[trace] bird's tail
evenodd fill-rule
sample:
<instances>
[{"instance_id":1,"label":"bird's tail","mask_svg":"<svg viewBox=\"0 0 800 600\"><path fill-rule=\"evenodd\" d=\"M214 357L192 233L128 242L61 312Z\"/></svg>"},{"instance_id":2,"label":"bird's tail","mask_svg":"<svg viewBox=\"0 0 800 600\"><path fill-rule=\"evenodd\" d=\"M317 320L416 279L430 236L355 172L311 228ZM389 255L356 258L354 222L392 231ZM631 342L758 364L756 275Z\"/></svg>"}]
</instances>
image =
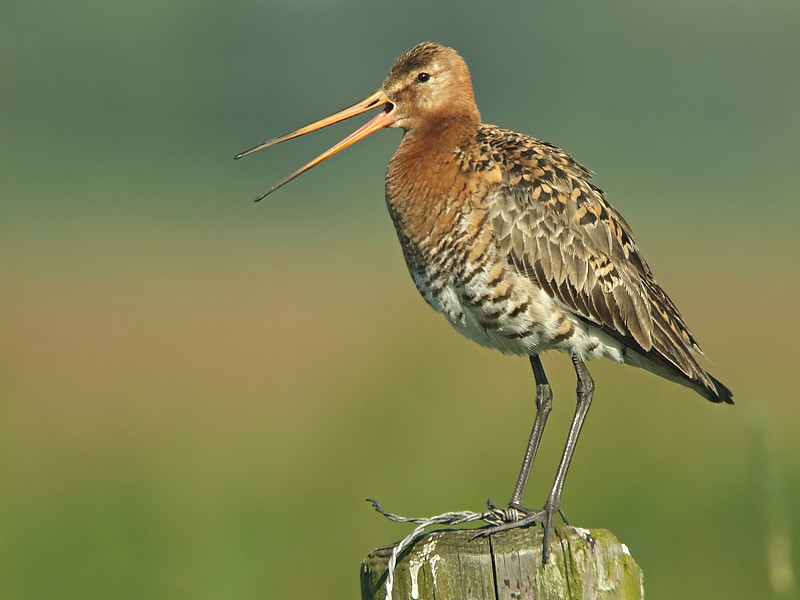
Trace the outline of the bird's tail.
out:
<instances>
[{"instance_id":1,"label":"bird's tail","mask_svg":"<svg viewBox=\"0 0 800 600\"><path fill-rule=\"evenodd\" d=\"M694 390L711 402L733 404L732 393L725 385L711 375L699 364L698 357L702 354L702 350L689 330L676 306L654 279L650 278L644 281L650 304L657 308L651 312L653 320L652 347L647 350L639 347L641 366Z\"/></svg>"},{"instance_id":2,"label":"bird's tail","mask_svg":"<svg viewBox=\"0 0 800 600\"><path fill-rule=\"evenodd\" d=\"M709 374L706 375L713 385L713 389L706 386L698 390L702 395L712 402L719 403L734 404L732 397L733 397L731 390L728 388L718 380Z\"/></svg>"},{"instance_id":3,"label":"bird's tail","mask_svg":"<svg viewBox=\"0 0 800 600\"><path fill-rule=\"evenodd\" d=\"M671 381L678 383L692 389L711 402L718 403L734 404L732 391L701 367L694 356L688 355L688 363L692 369L683 369L674 364L663 355L654 350L646 352L629 349L624 359L624 363L642 368Z\"/></svg>"}]
</instances>

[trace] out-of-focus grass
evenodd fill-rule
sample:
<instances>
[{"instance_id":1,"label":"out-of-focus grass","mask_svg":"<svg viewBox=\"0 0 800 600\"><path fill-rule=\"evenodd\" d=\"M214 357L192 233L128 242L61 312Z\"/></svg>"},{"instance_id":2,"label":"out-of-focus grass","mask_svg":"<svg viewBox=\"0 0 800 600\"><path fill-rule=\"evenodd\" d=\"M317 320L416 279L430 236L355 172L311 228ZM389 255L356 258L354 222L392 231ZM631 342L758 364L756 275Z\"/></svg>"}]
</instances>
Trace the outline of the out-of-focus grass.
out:
<instances>
[{"instance_id":1,"label":"out-of-focus grass","mask_svg":"<svg viewBox=\"0 0 800 600\"><path fill-rule=\"evenodd\" d=\"M357 597L358 561L372 548L403 536L407 530L372 514L363 497L374 496L395 512L426 515L456 508L477 509L488 495L503 503L511 490L533 415L533 381L526 361L489 352L460 338L420 300L406 273L382 199L382 172L400 134L389 132L363 142L256 207L248 200L350 129L350 123L238 164L230 160L236 152L362 97L377 87L395 56L423 38L452 44L468 58L484 119L554 141L598 172L597 182L631 223L648 260L709 354L711 371L735 391L736 407L713 406L684 389L628 367L593 362L597 394L565 491L565 509L576 524L613 529L643 566L649 598L769 598L777 538L796 543L795 507L800 506L800 451L796 378L797 218L798 106L796 3L548 4L519 5L512 19L494 6L465 5L456 14L445 5L409 1L389 19L379 4L168 2L121 5L82 0L72 3L6 3L0 10L0 127L0 595L1 599ZM555 407L526 500L540 504L551 482L573 407L574 376L566 356L543 359L556 392Z\"/></svg>"},{"instance_id":2,"label":"out-of-focus grass","mask_svg":"<svg viewBox=\"0 0 800 600\"><path fill-rule=\"evenodd\" d=\"M210 228L151 239L146 248L89 235L64 253L42 252L22 244L3 301L3 416L0 572L5 597L296 597L314 593L336 598L357 595L357 561L371 548L401 536L405 530L372 514L362 498L373 494L394 511L418 515L479 506L486 496L504 501L512 485L533 414L533 384L526 361L477 348L455 334L416 297L393 240L319 232L311 235L326 252L306 252L307 234L266 241L257 229L243 225L241 236L221 238ZM786 279L763 312L763 289L775 283L774 272L754 273L743 287L732 259L709 279L705 267L666 265L661 274L718 366L712 370L736 391L737 407L712 406L686 390L630 368L593 362L598 392L567 488L565 508L576 524L611 528L629 545L645 571L648 590L656 597L768 597L764 471L751 421L755 404L762 413L787 485L785 503L797 498L798 445L792 429L799 410L793 396L791 356L753 351L800 333L778 316L790 312L799 283ZM528 497L531 504L540 502L549 486L573 406L573 375L567 359L553 354L544 360L556 389L556 406ZM742 330L752 311L764 315L759 327ZM314 561L313 578L300 567Z\"/></svg>"}]
</instances>

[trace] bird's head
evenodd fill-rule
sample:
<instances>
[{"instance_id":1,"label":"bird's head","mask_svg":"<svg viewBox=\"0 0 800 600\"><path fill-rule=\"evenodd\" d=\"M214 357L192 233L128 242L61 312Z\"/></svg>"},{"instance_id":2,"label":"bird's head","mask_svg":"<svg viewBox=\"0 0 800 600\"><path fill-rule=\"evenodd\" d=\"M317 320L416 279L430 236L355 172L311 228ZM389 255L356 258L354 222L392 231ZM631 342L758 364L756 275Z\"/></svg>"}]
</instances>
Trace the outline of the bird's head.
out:
<instances>
[{"instance_id":1,"label":"bird's head","mask_svg":"<svg viewBox=\"0 0 800 600\"><path fill-rule=\"evenodd\" d=\"M454 49L427 42L414 47L397 59L380 89L365 99L341 111L282 136L270 140L237 155L238 159L279 143L307 134L374 109L382 109L379 113L360 128L312 161L262 194L256 201L260 200L308 170L349 146L384 128L393 127L411 131L433 125L446 126L460 120L476 124L480 118L474 98L470 75L465 62Z\"/></svg>"},{"instance_id":2,"label":"bird's head","mask_svg":"<svg viewBox=\"0 0 800 600\"><path fill-rule=\"evenodd\" d=\"M466 118L478 121L479 117L474 97L470 74L465 62L459 54L451 48L432 43L424 43L416 46L400 57L394 64L382 86L381 90L393 106L394 121L391 126L411 130L429 123L447 121L457 118Z\"/></svg>"}]
</instances>

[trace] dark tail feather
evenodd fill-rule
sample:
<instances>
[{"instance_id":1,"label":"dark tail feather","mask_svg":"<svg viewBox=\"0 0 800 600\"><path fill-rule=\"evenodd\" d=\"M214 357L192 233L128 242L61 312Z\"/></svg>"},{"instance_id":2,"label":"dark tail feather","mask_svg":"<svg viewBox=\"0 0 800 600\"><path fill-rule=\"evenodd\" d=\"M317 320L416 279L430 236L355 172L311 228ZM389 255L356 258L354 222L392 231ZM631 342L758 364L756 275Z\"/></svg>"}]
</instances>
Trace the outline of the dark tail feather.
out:
<instances>
[{"instance_id":1,"label":"dark tail feather","mask_svg":"<svg viewBox=\"0 0 800 600\"><path fill-rule=\"evenodd\" d=\"M710 375L708 375L715 389L705 388L704 390L704 394L707 399L713 402L718 403L734 404L731 390L729 389L717 379Z\"/></svg>"},{"instance_id":2,"label":"dark tail feather","mask_svg":"<svg viewBox=\"0 0 800 600\"><path fill-rule=\"evenodd\" d=\"M732 392L723 384L704 370L700 365L693 353L698 350L682 342L683 338L678 336L668 323L654 320L656 326L653 330L653 347L646 351L632 336L627 336L608 326L599 326L601 330L627 347L629 351L624 355L623 363L646 369L660 376L693 389L705 398L714 403L724 403L733 405ZM594 327L598 325L590 320L583 320ZM687 336L694 345L693 340L687 330Z\"/></svg>"}]
</instances>

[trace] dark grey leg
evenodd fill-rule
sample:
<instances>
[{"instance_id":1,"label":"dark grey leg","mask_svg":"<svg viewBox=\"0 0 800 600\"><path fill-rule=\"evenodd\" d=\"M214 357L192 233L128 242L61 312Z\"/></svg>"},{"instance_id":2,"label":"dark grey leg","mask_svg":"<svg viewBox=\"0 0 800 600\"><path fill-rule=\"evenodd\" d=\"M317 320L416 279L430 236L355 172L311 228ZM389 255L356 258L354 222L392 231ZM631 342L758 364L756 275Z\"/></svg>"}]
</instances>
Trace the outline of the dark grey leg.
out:
<instances>
[{"instance_id":1,"label":"dark grey leg","mask_svg":"<svg viewBox=\"0 0 800 600\"><path fill-rule=\"evenodd\" d=\"M550 545L554 529L554 518L557 513L561 513L561 498L567 474L584 421L593 397L594 383L583 360L578 355L573 355L572 360L577 374L577 405L565 446L552 488L544 507L540 510L530 510L511 505L512 511L496 511L501 514L505 523L480 530L474 537L480 537L539 522L543 524L544 536L542 560L544 564L549 563L550 553ZM528 478L544 424L550 409L551 394L547 385L546 400L544 394L542 405L547 407L543 410L538 410L529 446L512 500L516 499L518 492L520 499ZM537 369L532 356L531 361L534 366L534 372L539 383ZM489 509L496 510L495 506L490 503ZM545 385L544 372L540 371ZM537 405L539 397L537 389ZM537 431L537 423L541 424Z\"/></svg>"},{"instance_id":2,"label":"dark grey leg","mask_svg":"<svg viewBox=\"0 0 800 600\"><path fill-rule=\"evenodd\" d=\"M518 479L509 504L512 508L519 508L528 482L531 470L552 405L552 391L543 368L540 358L536 355L529 357L536 382L536 415Z\"/></svg>"},{"instance_id":3,"label":"dark grey leg","mask_svg":"<svg viewBox=\"0 0 800 600\"><path fill-rule=\"evenodd\" d=\"M569 432L567 440L552 488L544 508L542 522L544 529L543 563L547 563L549 559L549 546L554 528L553 521L556 512L560 510L561 500L564 484L580 433L593 398L594 383L583 360L573 353L572 359L577 375L577 406Z\"/></svg>"}]
</instances>

